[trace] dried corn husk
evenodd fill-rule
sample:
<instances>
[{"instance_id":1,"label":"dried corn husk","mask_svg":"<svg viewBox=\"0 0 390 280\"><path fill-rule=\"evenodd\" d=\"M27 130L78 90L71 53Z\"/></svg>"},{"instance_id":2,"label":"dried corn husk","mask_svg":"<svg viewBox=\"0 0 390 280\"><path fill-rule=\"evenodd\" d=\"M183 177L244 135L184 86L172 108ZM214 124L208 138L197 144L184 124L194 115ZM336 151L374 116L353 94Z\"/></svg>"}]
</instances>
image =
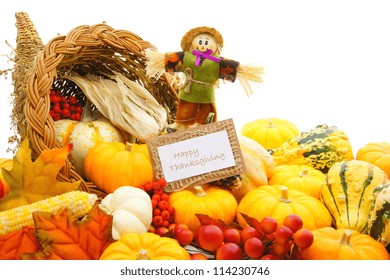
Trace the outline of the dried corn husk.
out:
<instances>
[{"instance_id":1,"label":"dried corn husk","mask_svg":"<svg viewBox=\"0 0 390 280\"><path fill-rule=\"evenodd\" d=\"M128 79L123 75L115 71L113 76L105 78L90 74L83 76L76 74L69 75L67 78L77 84L81 89L87 98L95 105L97 109L117 127L129 133L142 141L158 136L165 128L167 124L167 115L166 111L148 91L141 85Z\"/></svg>"}]
</instances>

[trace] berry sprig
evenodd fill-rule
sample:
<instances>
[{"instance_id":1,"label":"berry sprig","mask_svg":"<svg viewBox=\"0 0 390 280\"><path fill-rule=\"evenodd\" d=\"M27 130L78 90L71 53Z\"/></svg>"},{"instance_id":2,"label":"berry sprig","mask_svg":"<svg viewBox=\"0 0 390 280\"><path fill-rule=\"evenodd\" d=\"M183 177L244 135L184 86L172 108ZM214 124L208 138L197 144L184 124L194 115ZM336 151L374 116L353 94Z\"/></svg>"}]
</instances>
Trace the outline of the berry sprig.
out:
<instances>
[{"instance_id":1,"label":"berry sprig","mask_svg":"<svg viewBox=\"0 0 390 280\"><path fill-rule=\"evenodd\" d=\"M70 96L68 97L63 95L59 90L51 89L50 92L50 109L49 113L55 122L56 121L62 119L69 119L73 120L80 121L83 108L82 104L77 99L75 96Z\"/></svg>"},{"instance_id":2,"label":"berry sprig","mask_svg":"<svg viewBox=\"0 0 390 280\"><path fill-rule=\"evenodd\" d=\"M161 178L156 181L150 182L143 184L140 188L147 192L151 199L153 211L152 223L149 229L149 232L153 232L161 236L167 234L174 225L174 218L175 210L173 206L169 202L169 195L162 189L168 184L164 178Z\"/></svg>"}]
</instances>

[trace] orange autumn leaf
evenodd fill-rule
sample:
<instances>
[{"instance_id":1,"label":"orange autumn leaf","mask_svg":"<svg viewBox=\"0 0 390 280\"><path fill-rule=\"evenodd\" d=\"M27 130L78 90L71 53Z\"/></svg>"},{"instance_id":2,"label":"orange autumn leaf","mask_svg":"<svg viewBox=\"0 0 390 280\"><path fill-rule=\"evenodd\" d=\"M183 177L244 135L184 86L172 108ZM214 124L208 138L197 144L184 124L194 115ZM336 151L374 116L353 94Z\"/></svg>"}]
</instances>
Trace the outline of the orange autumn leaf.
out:
<instances>
[{"instance_id":1,"label":"orange autumn leaf","mask_svg":"<svg viewBox=\"0 0 390 280\"><path fill-rule=\"evenodd\" d=\"M25 226L20 230L13 232L0 236L0 260L20 260L22 254L29 253L33 253L39 251L40 247L38 241L34 235L34 227L30 226Z\"/></svg>"},{"instance_id":2,"label":"orange autumn leaf","mask_svg":"<svg viewBox=\"0 0 390 280\"><path fill-rule=\"evenodd\" d=\"M43 151L34 162L31 159L31 151L27 137L22 143L13 159L14 163L11 170L2 169L4 178L10 186L10 193L0 200L0 211L2 211L39 201L50 197L78 189L80 181L71 183L67 182L61 182L57 181L57 176L62 167L65 165L65 161L72 148L71 144L65 146L61 148L47 149Z\"/></svg>"},{"instance_id":3,"label":"orange autumn leaf","mask_svg":"<svg viewBox=\"0 0 390 280\"><path fill-rule=\"evenodd\" d=\"M39 252L24 255L22 259L55 260L98 260L106 247L113 242L111 228L112 230L112 216L107 214L101 210L99 206L95 205L87 216L80 220L74 218L70 213L67 208L63 208L55 214L44 212L34 212L33 217L36 229L35 234L42 248Z\"/></svg>"}]
</instances>

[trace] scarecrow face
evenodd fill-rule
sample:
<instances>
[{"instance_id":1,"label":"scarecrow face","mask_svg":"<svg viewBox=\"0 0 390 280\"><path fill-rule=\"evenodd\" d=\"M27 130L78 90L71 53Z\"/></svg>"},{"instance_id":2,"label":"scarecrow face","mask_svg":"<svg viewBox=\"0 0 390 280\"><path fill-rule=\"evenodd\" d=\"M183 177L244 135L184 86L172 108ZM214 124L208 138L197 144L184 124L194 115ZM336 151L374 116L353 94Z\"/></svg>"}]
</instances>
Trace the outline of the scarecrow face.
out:
<instances>
[{"instance_id":1,"label":"scarecrow face","mask_svg":"<svg viewBox=\"0 0 390 280\"><path fill-rule=\"evenodd\" d=\"M212 54L217 50L217 43L214 37L211 35L207 33L201 33L194 38L192 42L192 48L193 50L197 50L201 52L204 52L208 50L210 50L212 51L211 55Z\"/></svg>"}]
</instances>

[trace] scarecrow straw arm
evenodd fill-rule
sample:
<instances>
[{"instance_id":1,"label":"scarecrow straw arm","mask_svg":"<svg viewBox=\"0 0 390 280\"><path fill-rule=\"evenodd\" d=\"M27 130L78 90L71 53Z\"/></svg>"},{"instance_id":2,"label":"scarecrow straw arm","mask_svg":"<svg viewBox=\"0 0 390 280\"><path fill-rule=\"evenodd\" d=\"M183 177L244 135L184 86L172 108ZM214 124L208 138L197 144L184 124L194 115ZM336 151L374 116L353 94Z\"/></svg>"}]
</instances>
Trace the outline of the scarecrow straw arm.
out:
<instances>
[{"instance_id":1,"label":"scarecrow straw arm","mask_svg":"<svg viewBox=\"0 0 390 280\"><path fill-rule=\"evenodd\" d=\"M152 77L157 81L165 71L165 54L151 49L145 49L145 54L147 59L146 66L146 74L148 77Z\"/></svg>"},{"instance_id":2,"label":"scarecrow straw arm","mask_svg":"<svg viewBox=\"0 0 390 280\"><path fill-rule=\"evenodd\" d=\"M264 72L264 71L263 67L254 65L247 65L239 64L238 68L237 69L237 78L241 84L246 94L249 96L253 94L253 91L250 82L254 82L259 83L263 82L263 80L261 76Z\"/></svg>"}]
</instances>

